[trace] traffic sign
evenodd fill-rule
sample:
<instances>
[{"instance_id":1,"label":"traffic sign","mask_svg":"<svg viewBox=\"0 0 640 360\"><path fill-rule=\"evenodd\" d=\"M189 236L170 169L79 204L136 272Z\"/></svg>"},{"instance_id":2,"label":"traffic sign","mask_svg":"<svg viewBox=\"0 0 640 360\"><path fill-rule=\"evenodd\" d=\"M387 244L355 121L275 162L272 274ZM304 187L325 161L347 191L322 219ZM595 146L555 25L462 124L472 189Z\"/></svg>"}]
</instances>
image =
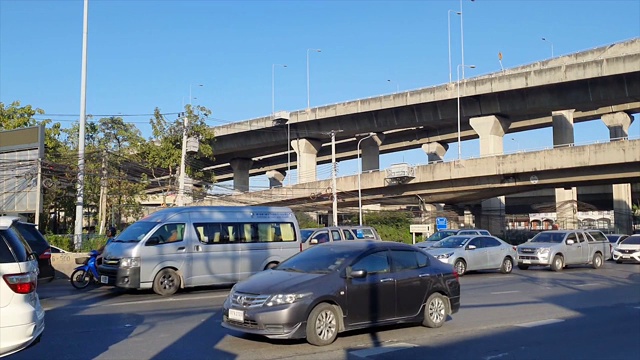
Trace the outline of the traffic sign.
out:
<instances>
[{"instance_id":1,"label":"traffic sign","mask_svg":"<svg viewBox=\"0 0 640 360\"><path fill-rule=\"evenodd\" d=\"M436 226L437 230L447 229L448 227L448 219L444 217L437 217L436 220Z\"/></svg>"}]
</instances>

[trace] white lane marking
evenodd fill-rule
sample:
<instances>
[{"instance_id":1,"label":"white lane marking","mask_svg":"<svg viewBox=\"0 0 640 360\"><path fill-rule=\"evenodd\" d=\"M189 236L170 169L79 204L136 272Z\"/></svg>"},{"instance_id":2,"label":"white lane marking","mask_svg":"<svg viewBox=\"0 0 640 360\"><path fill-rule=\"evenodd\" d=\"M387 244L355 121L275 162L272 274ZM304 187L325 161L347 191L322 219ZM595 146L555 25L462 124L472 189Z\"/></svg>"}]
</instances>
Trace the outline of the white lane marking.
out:
<instances>
[{"instance_id":1,"label":"white lane marking","mask_svg":"<svg viewBox=\"0 0 640 360\"><path fill-rule=\"evenodd\" d=\"M483 358L486 360L489 360L498 358L509 355L509 353L501 353L501 354L491 356L487 356Z\"/></svg>"},{"instance_id":2,"label":"white lane marking","mask_svg":"<svg viewBox=\"0 0 640 360\"><path fill-rule=\"evenodd\" d=\"M521 291L504 291L500 292L493 292L490 294L495 295L496 295L512 293L518 293Z\"/></svg>"},{"instance_id":3,"label":"white lane marking","mask_svg":"<svg viewBox=\"0 0 640 360\"><path fill-rule=\"evenodd\" d=\"M562 319L549 319L545 320L537 321L526 323L517 324L514 326L529 328L546 325L562 322L565 321Z\"/></svg>"},{"instance_id":4,"label":"white lane marking","mask_svg":"<svg viewBox=\"0 0 640 360\"><path fill-rule=\"evenodd\" d=\"M385 353L417 347L418 346L414 344L404 343L395 343L393 344L384 344L379 347L370 348L361 350L351 351L350 354L356 357L361 358L366 358L373 355L377 355Z\"/></svg>"},{"instance_id":5,"label":"white lane marking","mask_svg":"<svg viewBox=\"0 0 640 360\"><path fill-rule=\"evenodd\" d=\"M213 296L187 297L169 298L153 299L140 301L130 302L123 302L108 304L93 304L89 307L104 306L113 306L132 305L153 303L179 301L198 300L214 298L221 298L229 296L227 295L215 295Z\"/></svg>"}]
</instances>

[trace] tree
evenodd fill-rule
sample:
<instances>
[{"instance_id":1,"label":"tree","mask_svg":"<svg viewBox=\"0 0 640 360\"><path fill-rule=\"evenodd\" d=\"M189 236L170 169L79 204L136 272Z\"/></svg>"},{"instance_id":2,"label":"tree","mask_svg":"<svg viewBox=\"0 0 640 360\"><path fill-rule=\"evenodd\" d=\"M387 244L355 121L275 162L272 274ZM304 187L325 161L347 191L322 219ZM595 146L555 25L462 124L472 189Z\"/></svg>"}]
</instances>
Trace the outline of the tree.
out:
<instances>
[{"instance_id":1,"label":"tree","mask_svg":"<svg viewBox=\"0 0 640 360\"><path fill-rule=\"evenodd\" d=\"M33 116L37 114L39 115L44 114L44 110L37 108L33 109L31 105L20 107L20 101L14 101L9 106L5 107L4 103L0 102L0 130L10 130L38 125L38 121Z\"/></svg>"}]
</instances>

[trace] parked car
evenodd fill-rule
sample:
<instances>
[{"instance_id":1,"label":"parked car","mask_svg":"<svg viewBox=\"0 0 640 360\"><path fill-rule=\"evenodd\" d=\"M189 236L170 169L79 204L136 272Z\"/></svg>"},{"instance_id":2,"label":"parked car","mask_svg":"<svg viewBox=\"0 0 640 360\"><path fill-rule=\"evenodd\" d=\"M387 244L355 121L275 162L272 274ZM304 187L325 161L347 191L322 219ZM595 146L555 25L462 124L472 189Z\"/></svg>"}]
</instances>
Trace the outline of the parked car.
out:
<instances>
[{"instance_id":1,"label":"parked car","mask_svg":"<svg viewBox=\"0 0 640 360\"><path fill-rule=\"evenodd\" d=\"M494 236L478 235L454 235L446 238L438 242L426 251L437 259L445 263L453 265L459 275L462 276L469 271L482 270L492 270L497 269L506 274L511 273L517 257L516 251L516 247L509 244Z\"/></svg>"},{"instance_id":2,"label":"parked car","mask_svg":"<svg viewBox=\"0 0 640 360\"><path fill-rule=\"evenodd\" d=\"M18 234L12 221L6 218L0 219L0 278L0 338L0 357L17 352L39 341L44 329L44 311L41 305L36 291L38 266L35 254L30 247Z\"/></svg>"},{"instance_id":3,"label":"parked car","mask_svg":"<svg viewBox=\"0 0 640 360\"><path fill-rule=\"evenodd\" d=\"M613 252L613 259L618 263L627 262L625 261L634 262L640 262L640 234L634 234L623 239L615 245Z\"/></svg>"},{"instance_id":4,"label":"parked car","mask_svg":"<svg viewBox=\"0 0 640 360\"><path fill-rule=\"evenodd\" d=\"M595 230L552 230L540 232L529 241L517 247L518 255L518 266L521 270L525 270L532 266L550 266L553 271L561 271L565 266L570 265L591 264L593 268L600 268L604 260L611 256L609 241L601 231Z\"/></svg>"},{"instance_id":5,"label":"parked car","mask_svg":"<svg viewBox=\"0 0 640 360\"><path fill-rule=\"evenodd\" d=\"M39 269L38 280L53 280L55 275L55 270L52 265L51 260L51 248L44 236L40 233L35 224L22 221L20 217L14 216L2 216L2 218L13 223L14 227L19 233L28 243L38 259L38 267Z\"/></svg>"},{"instance_id":6,"label":"parked car","mask_svg":"<svg viewBox=\"0 0 640 360\"><path fill-rule=\"evenodd\" d=\"M490 232L486 230L480 229L446 229L444 230L440 230L431 235L424 241L416 243L415 245L421 248L426 249L430 248L439 241L447 237L454 235L482 235L491 236Z\"/></svg>"},{"instance_id":7,"label":"parked car","mask_svg":"<svg viewBox=\"0 0 640 360\"><path fill-rule=\"evenodd\" d=\"M358 240L381 240L381 238L375 229L369 226L335 226L312 229L301 229L301 236L303 244L303 250L313 245L335 241Z\"/></svg>"},{"instance_id":8,"label":"parked car","mask_svg":"<svg viewBox=\"0 0 640 360\"><path fill-rule=\"evenodd\" d=\"M67 253L67 251L58 247L51 245L51 252L52 254L63 253Z\"/></svg>"},{"instance_id":9,"label":"parked car","mask_svg":"<svg viewBox=\"0 0 640 360\"><path fill-rule=\"evenodd\" d=\"M386 324L409 323L416 322L428 327L441 327L449 315L458 311L460 304L460 287L457 275L452 267L442 263L426 253L410 245L395 242L375 241L341 241L314 246L288 259L272 269L261 272L235 285L223 305L223 327L247 333L259 334L273 339L304 338L311 344L320 346L331 344L340 332Z\"/></svg>"}]
</instances>

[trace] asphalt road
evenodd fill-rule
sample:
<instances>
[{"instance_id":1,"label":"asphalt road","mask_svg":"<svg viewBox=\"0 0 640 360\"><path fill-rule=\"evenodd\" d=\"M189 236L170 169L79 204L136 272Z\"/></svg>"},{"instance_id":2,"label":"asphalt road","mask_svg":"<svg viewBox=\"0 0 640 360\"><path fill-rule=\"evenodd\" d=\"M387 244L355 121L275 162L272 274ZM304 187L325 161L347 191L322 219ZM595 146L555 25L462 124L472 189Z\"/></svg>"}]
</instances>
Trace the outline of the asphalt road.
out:
<instances>
[{"instance_id":1,"label":"asphalt road","mask_svg":"<svg viewBox=\"0 0 640 360\"><path fill-rule=\"evenodd\" d=\"M40 286L38 291L46 311L46 327L41 343L14 355L10 359L330 359L473 359L484 360L537 359L640 359L640 265L609 263L597 270L588 267L569 268L557 273L547 269L535 268L506 275L495 272L470 273L461 278L462 294L462 308L440 329L430 329L419 326L395 326L340 334L335 343L324 347L315 347L302 340L278 341L222 329L220 309L230 287L210 287L180 292L172 297L164 298L149 292L126 292L106 287L75 290L67 281L59 280Z\"/></svg>"}]
</instances>

